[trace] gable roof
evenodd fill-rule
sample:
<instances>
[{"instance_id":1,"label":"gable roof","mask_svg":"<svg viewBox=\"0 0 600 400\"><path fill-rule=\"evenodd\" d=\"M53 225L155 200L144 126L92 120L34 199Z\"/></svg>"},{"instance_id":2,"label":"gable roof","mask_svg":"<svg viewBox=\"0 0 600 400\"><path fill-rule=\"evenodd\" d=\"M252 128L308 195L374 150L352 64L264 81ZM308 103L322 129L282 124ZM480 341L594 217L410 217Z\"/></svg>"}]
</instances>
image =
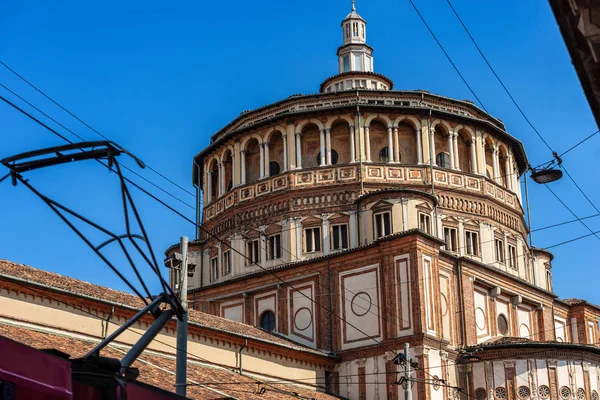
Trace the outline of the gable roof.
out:
<instances>
[{"instance_id":1,"label":"gable roof","mask_svg":"<svg viewBox=\"0 0 600 400\"><path fill-rule=\"evenodd\" d=\"M57 290L72 295L86 298L97 301L123 306L129 308L140 309L145 305L138 296L61 275L55 273L0 259L0 282L4 279L21 281L53 290ZM190 325L222 332L236 336L253 339L269 344L328 358L327 353L298 344L285 338L250 325L190 309L188 315Z\"/></svg>"}]
</instances>

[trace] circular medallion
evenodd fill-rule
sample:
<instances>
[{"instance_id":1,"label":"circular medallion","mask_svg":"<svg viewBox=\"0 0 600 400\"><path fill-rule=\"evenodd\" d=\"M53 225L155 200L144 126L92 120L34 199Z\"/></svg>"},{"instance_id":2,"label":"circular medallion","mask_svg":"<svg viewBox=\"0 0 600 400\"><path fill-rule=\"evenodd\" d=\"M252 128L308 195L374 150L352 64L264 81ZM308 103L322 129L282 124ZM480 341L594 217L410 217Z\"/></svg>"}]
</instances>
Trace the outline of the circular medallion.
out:
<instances>
[{"instance_id":1,"label":"circular medallion","mask_svg":"<svg viewBox=\"0 0 600 400\"><path fill-rule=\"evenodd\" d=\"M440 293L441 305L441 315L445 317L448 311L448 301L446 297L443 293Z\"/></svg>"},{"instance_id":2,"label":"circular medallion","mask_svg":"<svg viewBox=\"0 0 600 400\"><path fill-rule=\"evenodd\" d=\"M486 328L486 316L484 310L478 307L476 310L475 314L476 318L476 325L479 330L485 330Z\"/></svg>"},{"instance_id":3,"label":"circular medallion","mask_svg":"<svg viewBox=\"0 0 600 400\"><path fill-rule=\"evenodd\" d=\"M353 313L357 316L363 316L367 314L370 310L372 305L372 300L369 294L365 292L360 292L355 294L351 301L351 308Z\"/></svg>"},{"instance_id":4,"label":"circular medallion","mask_svg":"<svg viewBox=\"0 0 600 400\"><path fill-rule=\"evenodd\" d=\"M303 331L307 329L311 326L312 322L312 314L311 310L306 307L304 307L297 310L294 316L294 325L297 331Z\"/></svg>"},{"instance_id":5,"label":"circular medallion","mask_svg":"<svg viewBox=\"0 0 600 400\"><path fill-rule=\"evenodd\" d=\"M528 327L524 324L521 324L519 331L520 337L524 338L528 338L530 335L530 331Z\"/></svg>"}]
</instances>

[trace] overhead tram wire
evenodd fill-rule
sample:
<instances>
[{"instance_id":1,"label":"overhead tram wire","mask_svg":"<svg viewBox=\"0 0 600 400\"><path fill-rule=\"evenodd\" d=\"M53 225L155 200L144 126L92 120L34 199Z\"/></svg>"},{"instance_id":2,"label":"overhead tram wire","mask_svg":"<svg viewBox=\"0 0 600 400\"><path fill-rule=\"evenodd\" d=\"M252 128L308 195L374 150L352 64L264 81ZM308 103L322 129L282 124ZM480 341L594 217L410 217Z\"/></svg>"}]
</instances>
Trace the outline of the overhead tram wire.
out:
<instances>
[{"instance_id":1,"label":"overhead tram wire","mask_svg":"<svg viewBox=\"0 0 600 400\"><path fill-rule=\"evenodd\" d=\"M0 82L0 86L38 112L82 141L86 141L84 138L61 123L43 111L9 88ZM121 164L121 166L149 184L188 207L195 210L195 207L181 199L149 180L126 165ZM24 111L8 100L0 95L0 99L19 111L24 112ZM62 139L70 143L73 143L63 135L55 131L52 132Z\"/></svg>"},{"instance_id":2,"label":"overhead tram wire","mask_svg":"<svg viewBox=\"0 0 600 400\"><path fill-rule=\"evenodd\" d=\"M106 140L111 141L107 137L81 119L76 115L60 104L32 83L2 61L0 59L0 64L4 66L8 70L20 79L54 104L74 118L82 124ZM145 166L151 171L178 188L195 198L196 194L184 188L166 176L147 164Z\"/></svg>"},{"instance_id":3,"label":"overhead tram wire","mask_svg":"<svg viewBox=\"0 0 600 400\"><path fill-rule=\"evenodd\" d=\"M462 74L435 34L432 30L419 10L413 0L408 0L429 32L432 36L448 60L463 82L467 87L471 93L479 103L483 109L483 110L487 112L487 110L482 102Z\"/></svg>"}]
</instances>

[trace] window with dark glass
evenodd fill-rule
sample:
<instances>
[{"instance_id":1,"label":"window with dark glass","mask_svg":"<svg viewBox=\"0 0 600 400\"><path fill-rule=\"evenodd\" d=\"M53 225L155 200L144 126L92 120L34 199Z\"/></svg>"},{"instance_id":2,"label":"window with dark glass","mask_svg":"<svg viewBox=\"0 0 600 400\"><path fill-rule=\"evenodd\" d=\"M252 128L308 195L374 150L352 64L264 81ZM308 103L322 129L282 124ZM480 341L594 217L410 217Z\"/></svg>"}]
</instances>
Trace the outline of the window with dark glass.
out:
<instances>
[{"instance_id":1,"label":"window with dark glass","mask_svg":"<svg viewBox=\"0 0 600 400\"><path fill-rule=\"evenodd\" d=\"M467 231L469 230L465 231L465 240L466 244L465 248L466 252L467 255L471 255L478 256L479 254L479 244L478 233L473 231Z\"/></svg>"},{"instance_id":2,"label":"window with dark glass","mask_svg":"<svg viewBox=\"0 0 600 400\"><path fill-rule=\"evenodd\" d=\"M379 153L379 161L383 163L388 163L389 161L389 155L388 148L387 146L383 148L382 148Z\"/></svg>"},{"instance_id":3,"label":"window with dark glass","mask_svg":"<svg viewBox=\"0 0 600 400\"><path fill-rule=\"evenodd\" d=\"M211 270L211 278L210 276L211 281L214 281L218 279L219 277L219 270L218 259L219 258L215 257L210 260Z\"/></svg>"},{"instance_id":4,"label":"window with dark glass","mask_svg":"<svg viewBox=\"0 0 600 400\"><path fill-rule=\"evenodd\" d=\"M316 227L310 228L305 229L305 252L309 253L313 252L317 252L321 251L321 232L320 227Z\"/></svg>"},{"instance_id":5,"label":"window with dark glass","mask_svg":"<svg viewBox=\"0 0 600 400\"><path fill-rule=\"evenodd\" d=\"M231 253L228 249L228 251L223 252L222 257L223 275L229 275L231 272Z\"/></svg>"},{"instance_id":6,"label":"window with dark glass","mask_svg":"<svg viewBox=\"0 0 600 400\"><path fill-rule=\"evenodd\" d=\"M450 168L450 157L448 153L442 152L437 154L436 159L436 165L442 168Z\"/></svg>"},{"instance_id":7,"label":"window with dark glass","mask_svg":"<svg viewBox=\"0 0 600 400\"><path fill-rule=\"evenodd\" d=\"M387 235L391 234L391 214L392 213L388 212L381 213L375 214L375 229L376 239L380 238Z\"/></svg>"},{"instance_id":8,"label":"window with dark glass","mask_svg":"<svg viewBox=\"0 0 600 400\"><path fill-rule=\"evenodd\" d=\"M339 156L336 150L332 149L331 152L331 163L332 165L336 165L338 162ZM317 165L321 165L321 154L320 151L317 155Z\"/></svg>"},{"instance_id":9,"label":"window with dark glass","mask_svg":"<svg viewBox=\"0 0 600 400\"><path fill-rule=\"evenodd\" d=\"M251 240L247 242L247 263L248 265L256 263L260 263L260 251L259 240L257 239L255 240Z\"/></svg>"},{"instance_id":10,"label":"window with dark glass","mask_svg":"<svg viewBox=\"0 0 600 400\"><path fill-rule=\"evenodd\" d=\"M262 313L260 317L260 327L265 330L271 332L275 329L275 315L273 311L267 310Z\"/></svg>"},{"instance_id":11,"label":"window with dark glass","mask_svg":"<svg viewBox=\"0 0 600 400\"><path fill-rule=\"evenodd\" d=\"M516 247L510 244L508 246L508 258L509 256L508 263L509 267L515 269L517 268L517 260Z\"/></svg>"},{"instance_id":12,"label":"window with dark glass","mask_svg":"<svg viewBox=\"0 0 600 400\"><path fill-rule=\"evenodd\" d=\"M504 263L505 262L504 249L504 241L500 239L496 238L495 241L495 261L500 263Z\"/></svg>"},{"instance_id":13,"label":"window with dark glass","mask_svg":"<svg viewBox=\"0 0 600 400\"><path fill-rule=\"evenodd\" d=\"M268 259L271 260L277 259L281 258L281 235L279 234L275 234L277 235L273 235L269 236L268 241Z\"/></svg>"},{"instance_id":14,"label":"window with dark glass","mask_svg":"<svg viewBox=\"0 0 600 400\"><path fill-rule=\"evenodd\" d=\"M349 56L344 56L343 59L343 72L346 72L350 71L350 61ZM342 88L343 90L343 87Z\"/></svg>"},{"instance_id":15,"label":"window with dark glass","mask_svg":"<svg viewBox=\"0 0 600 400\"><path fill-rule=\"evenodd\" d=\"M332 225L332 249L335 250L348 249L348 228L347 224L341 224L337 225Z\"/></svg>"},{"instance_id":16,"label":"window with dark glass","mask_svg":"<svg viewBox=\"0 0 600 400\"><path fill-rule=\"evenodd\" d=\"M452 227L444 227L443 230L444 234L444 238L446 245L446 250L449 251L456 252L458 248L457 239L457 229Z\"/></svg>"},{"instance_id":17,"label":"window with dark glass","mask_svg":"<svg viewBox=\"0 0 600 400\"><path fill-rule=\"evenodd\" d=\"M420 230L428 234L431 234L431 223L430 216L426 214L420 213L419 214L419 226Z\"/></svg>"},{"instance_id":18,"label":"window with dark glass","mask_svg":"<svg viewBox=\"0 0 600 400\"><path fill-rule=\"evenodd\" d=\"M269 176L274 176L280 174L281 171L279 163L275 161L270 161L269 164Z\"/></svg>"}]
</instances>

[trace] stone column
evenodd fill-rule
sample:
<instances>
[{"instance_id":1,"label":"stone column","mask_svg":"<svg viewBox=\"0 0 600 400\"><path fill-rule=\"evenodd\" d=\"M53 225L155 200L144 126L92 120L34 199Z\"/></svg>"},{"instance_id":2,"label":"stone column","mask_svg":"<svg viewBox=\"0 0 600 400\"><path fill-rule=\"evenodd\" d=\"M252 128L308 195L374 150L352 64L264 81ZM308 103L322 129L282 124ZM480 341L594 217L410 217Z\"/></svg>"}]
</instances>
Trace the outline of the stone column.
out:
<instances>
[{"instance_id":1,"label":"stone column","mask_svg":"<svg viewBox=\"0 0 600 400\"><path fill-rule=\"evenodd\" d=\"M494 146L493 153L493 175L492 179L497 183L500 183L499 163L498 154L498 149Z\"/></svg>"},{"instance_id":2,"label":"stone column","mask_svg":"<svg viewBox=\"0 0 600 400\"><path fill-rule=\"evenodd\" d=\"M356 162L355 145L355 130L354 125L350 126L350 153L351 163L352 163Z\"/></svg>"},{"instance_id":3,"label":"stone column","mask_svg":"<svg viewBox=\"0 0 600 400\"><path fill-rule=\"evenodd\" d=\"M456 132L453 137L454 152L454 156L455 160L454 161L454 165L456 170L460 170L460 155L458 149L458 135Z\"/></svg>"},{"instance_id":4,"label":"stone column","mask_svg":"<svg viewBox=\"0 0 600 400\"><path fill-rule=\"evenodd\" d=\"M326 137L326 157L327 155L326 164L328 165L332 165L331 156L332 151L331 144L331 133L330 129L326 129L325 131Z\"/></svg>"},{"instance_id":5,"label":"stone column","mask_svg":"<svg viewBox=\"0 0 600 400\"><path fill-rule=\"evenodd\" d=\"M210 203L213 199L212 186L212 172L208 170L207 172L206 170L206 194L207 192L206 199L206 203Z\"/></svg>"},{"instance_id":6,"label":"stone column","mask_svg":"<svg viewBox=\"0 0 600 400\"><path fill-rule=\"evenodd\" d=\"M349 216L349 232L350 248L356 248L358 245L358 241L357 218L357 210L353 210L348 212Z\"/></svg>"},{"instance_id":7,"label":"stone column","mask_svg":"<svg viewBox=\"0 0 600 400\"><path fill-rule=\"evenodd\" d=\"M398 127L394 127L393 129L394 139L394 160L397 164L401 161L400 157L399 142L399 136Z\"/></svg>"},{"instance_id":8,"label":"stone column","mask_svg":"<svg viewBox=\"0 0 600 400\"><path fill-rule=\"evenodd\" d=\"M282 249L291 249L290 242L290 231L289 233L290 225L288 219L284 219L281 223L282 228L281 235L281 241L280 245ZM284 263L290 263L290 252L286 251L282 251L282 259Z\"/></svg>"},{"instance_id":9,"label":"stone column","mask_svg":"<svg viewBox=\"0 0 600 400\"><path fill-rule=\"evenodd\" d=\"M241 176L241 185L247 184L246 183L246 150L241 150L240 152L240 156Z\"/></svg>"},{"instance_id":10,"label":"stone column","mask_svg":"<svg viewBox=\"0 0 600 400\"><path fill-rule=\"evenodd\" d=\"M489 257L487 253L487 247L488 247L485 242L486 238L484 230L484 223L480 223L479 228L479 237L480 245L479 243L481 259L483 263L488 263L490 262Z\"/></svg>"},{"instance_id":11,"label":"stone column","mask_svg":"<svg viewBox=\"0 0 600 400\"><path fill-rule=\"evenodd\" d=\"M232 188L237 186L238 184L236 180L237 169L238 165L238 158L235 153L234 151L231 155L232 159L232 169L231 167L232 174L231 178L232 184Z\"/></svg>"},{"instance_id":12,"label":"stone column","mask_svg":"<svg viewBox=\"0 0 600 400\"><path fill-rule=\"evenodd\" d=\"M222 247L220 242L216 244L216 246L218 251L217 256L217 267L219 272L218 273L218 274L221 279L224 275L224 271L222 263Z\"/></svg>"},{"instance_id":13,"label":"stone column","mask_svg":"<svg viewBox=\"0 0 600 400\"><path fill-rule=\"evenodd\" d=\"M296 138L296 168L298 169L302 169L302 161L301 142L301 136L300 132L295 134Z\"/></svg>"},{"instance_id":14,"label":"stone column","mask_svg":"<svg viewBox=\"0 0 600 400\"><path fill-rule=\"evenodd\" d=\"M225 168L224 163L220 162L222 163L217 164L219 165L219 195L221 196L226 193L225 182Z\"/></svg>"},{"instance_id":15,"label":"stone column","mask_svg":"<svg viewBox=\"0 0 600 400\"><path fill-rule=\"evenodd\" d=\"M319 161L320 166L325 166L326 164L326 156L325 135L325 130L323 129L321 130L320 131L320 163Z\"/></svg>"},{"instance_id":16,"label":"stone column","mask_svg":"<svg viewBox=\"0 0 600 400\"><path fill-rule=\"evenodd\" d=\"M416 128L415 132L416 136L417 150L417 163L422 165L423 161L423 149L421 137L422 135L421 129Z\"/></svg>"},{"instance_id":17,"label":"stone column","mask_svg":"<svg viewBox=\"0 0 600 400\"><path fill-rule=\"evenodd\" d=\"M287 139L286 135L284 135L282 136L283 144L283 165L282 172L284 172L288 170L289 168L288 164L287 149Z\"/></svg>"},{"instance_id":18,"label":"stone column","mask_svg":"<svg viewBox=\"0 0 600 400\"><path fill-rule=\"evenodd\" d=\"M329 215L323 213L322 218L322 226L321 228L322 232L323 248L323 253L324 255L328 255L331 251L330 246L330 237L329 233L330 229Z\"/></svg>"},{"instance_id":19,"label":"stone column","mask_svg":"<svg viewBox=\"0 0 600 400\"><path fill-rule=\"evenodd\" d=\"M403 231L407 231L409 228L409 216L408 203L408 199L404 198L401 199L402 215L402 227Z\"/></svg>"},{"instance_id":20,"label":"stone column","mask_svg":"<svg viewBox=\"0 0 600 400\"><path fill-rule=\"evenodd\" d=\"M369 130L370 130L369 126L365 126L364 128L365 144L365 154L366 162L371 162L370 149L370 134Z\"/></svg>"},{"instance_id":21,"label":"stone column","mask_svg":"<svg viewBox=\"0 0 600 400\"><path fill-rule=\"evenodd\" d=\"M394 161L394 155L393 136L393 129L390 125L388 128L388 163L393 163Z\"/></svg>"},{"instance_id":22,"label":"stone column","mask_svg":"<svg viewBox=\"0 0 600 400\"><path fill-rule=\"evenodd\" d=\"M298 260L302 260L303 258L303 251L302 247L303 237L303 231L302 227L301 220L300 218L295 218L296 232L296 259Z\"/></svg>"},{"instance_id":23,"label":"stone column","mask_svg":"<svg viewBox=\"0 0 600 400\"><path fill-rule=\"evenodd\" d=\"M264 171L265 169L264 168L265 154L264 143L261 143L260 146L260 162L259 175L259 179L263 179L265 176Z\"/></svg>"},{"instance_id":24,"label":"stone column","mask_svg":"<svg viewBox=\"0 0 600 400\"><path fill-rule=\"evenodd\" d=\"M429 131L430 148L431 148L428 158L432 157L433 159L428 162L433 163L434 166L435 164L436 153L435 144L435 137L434 132L435 134L435 130L432 126Z\"/></svg>"},{"instance_id":25,"label":"stone column","mask_svg":"<svg viewBox=\"0 0 600 400\"><path fill-rule=\"evenodd\" d=\"M470 148L471 154L471 172L474 173L478 173L477 159L476 152L476 141L475 137L472 137L471 140Z\"/></svg>"},{"instance_id":26,"label":"stone column","mask_svg":"<svg viewBox=\"0 0 600 400\"><path fill-rule=\"evenodd\" d=\"M511 166L510 157L509 155L505 160L505 170L507 175L505 179L505 180L507 184L507 189L511 190L513 189L512 185L514 177Z\"/></svg>"},{"instance_id":27,"label":"stone column","mask_svg":"<svg viewBox=\"0 0 600 400\"><path fill-rule=\"evenodd\" d=\"M508 268L509 264L509 260L508 241L508 232L506 231L504 231L504 261L507 268Z\"/></svg>"},{"instance_id":28,"label":"stone column","mask_svg":"<svg viewBox=\"0 0 600 400\"><path fill-rule=\"evenodd\" d=\"M478 154L478 173L484 176L486 175L486 170L485 165L486 167L485 154L485 144L484 144L480 133L476 137L476 150Z\"/></svg>"},{"instance_id":29,"label":"stone column","mask_svg":"<svg viewBox=\"0 0 600 400\"><path fill-rule=\"evenodd\" d=\"M454 134L452 133L450 133L448 137L448 144L450 163L450 169L454 169L455 168L454 155L454 147L453 140Z\"/></svg>"},{"instance_id":30,"label":"stone column","mask_svg":"<svg viewBox=\"0 0 600 400\"><path fill-rule=\"evenodd\" d=\"M466 242L465 241L464 218L460 217L459 217L458 220L458 230L457 235L458 233L457 243L460 257L461 255L462 257L465 253Z\"/></svg>"},{"instance_id":31,"label":"stone column","mask_svg":"<svg viewBox=\"0 0 600 400\"><path fill-rule=\"evenodd\" d=\"M268 143L264 143L264 177L266 178L270 176L270 170L269 166L270 162L270 144Z\"/></svg>"},{"instance_id":32,"label":"stone column","mask_svg":"<svg viewBox=\"0 0 600 400\"><path fill-rule=\"evenodd\" d=\"M261 255L259 264L264 268L266 264L267 256L267 252L266 237L265 232L266 226L262 226L259 228L260 234L260 253Z\"/></svg>"}]
</instances>

